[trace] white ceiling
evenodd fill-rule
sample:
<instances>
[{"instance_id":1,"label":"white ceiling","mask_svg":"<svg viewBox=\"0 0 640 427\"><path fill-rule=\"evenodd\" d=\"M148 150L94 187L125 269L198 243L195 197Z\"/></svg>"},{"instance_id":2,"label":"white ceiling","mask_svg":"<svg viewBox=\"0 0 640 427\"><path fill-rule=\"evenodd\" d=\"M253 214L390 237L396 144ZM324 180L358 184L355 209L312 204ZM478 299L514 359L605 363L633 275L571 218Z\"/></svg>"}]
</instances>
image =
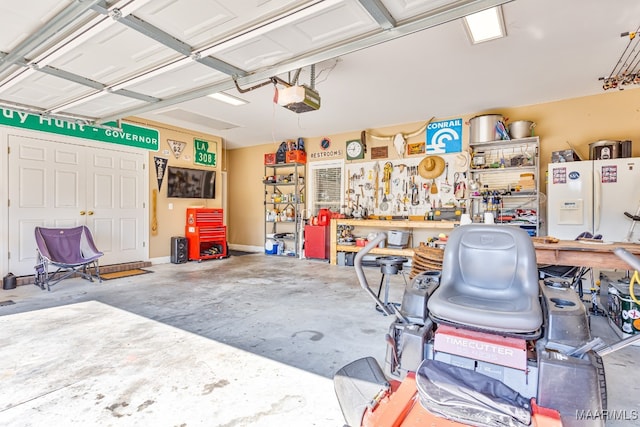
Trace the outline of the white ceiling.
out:
<instances>
[{"instance_id":1,"label":"white ceiling","mask_svg":"<svg viewBox=\"0 0 640 427\"><path fill-rule=\"evenodd\" d=\"M636 0L299 0L26 0L0 3L0 106L100 123L132 115L221 136L230 148L368 129L505 108L602 93L601 77L608 76L630 40L619 34L639 28L640 3ZM321 97L321 109L298 114L273 103L274 85L268 80L275 75L289 82L297 69L301 69L298 83L311 84L310 64L315 64L315 87ZM508 37L474 46L468 41L460 16L502 3ZM204 96L221 90L250 102L236 108ZM234 76L243 91L264 82L269 84L241 94L234 85Z\"/></svg>"}]
</instances>

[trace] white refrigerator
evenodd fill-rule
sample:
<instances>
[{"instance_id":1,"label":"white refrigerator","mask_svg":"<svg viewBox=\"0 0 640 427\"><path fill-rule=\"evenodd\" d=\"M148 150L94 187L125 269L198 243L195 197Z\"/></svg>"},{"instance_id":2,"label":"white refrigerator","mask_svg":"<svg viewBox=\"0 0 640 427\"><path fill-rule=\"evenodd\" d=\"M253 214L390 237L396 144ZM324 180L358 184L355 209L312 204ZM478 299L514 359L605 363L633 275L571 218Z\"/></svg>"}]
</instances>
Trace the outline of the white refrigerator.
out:
<instances>
[{"instance_id":1,"label":"white refrigerator","mask_svg":"<svg viewBox=\"0 0 640 427\"><path fill-rule=\"evenodd\" d=\"M596 235L602 235L602 240L610 242L626 242L639 243L640 235L640 222L634 225L634 221L626 216L625 212L634 215L640 215L640 158L620 158L616 159L581 161L549 164L547 182L547 235L571 241L584 231Z\"/></svg>"}]
</instances>

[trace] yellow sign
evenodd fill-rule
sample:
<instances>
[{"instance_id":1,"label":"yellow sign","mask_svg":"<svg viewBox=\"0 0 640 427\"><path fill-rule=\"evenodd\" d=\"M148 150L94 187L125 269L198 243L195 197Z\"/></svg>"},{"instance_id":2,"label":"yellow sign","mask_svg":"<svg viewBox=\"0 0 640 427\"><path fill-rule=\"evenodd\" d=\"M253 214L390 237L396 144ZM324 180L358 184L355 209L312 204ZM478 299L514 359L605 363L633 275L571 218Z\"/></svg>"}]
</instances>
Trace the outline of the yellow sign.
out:
<instances>
[{"instance_id":1,"label":"yellow sign","mask_svg":"<svg viewBox=\"0 0 640 427\"><path fill-rule=\"evenodd\" d=\"M408 155L412 155L425 153L425 142L419 142L421 143L416 143L408 144Z\"/></svg>"}]
</instances>

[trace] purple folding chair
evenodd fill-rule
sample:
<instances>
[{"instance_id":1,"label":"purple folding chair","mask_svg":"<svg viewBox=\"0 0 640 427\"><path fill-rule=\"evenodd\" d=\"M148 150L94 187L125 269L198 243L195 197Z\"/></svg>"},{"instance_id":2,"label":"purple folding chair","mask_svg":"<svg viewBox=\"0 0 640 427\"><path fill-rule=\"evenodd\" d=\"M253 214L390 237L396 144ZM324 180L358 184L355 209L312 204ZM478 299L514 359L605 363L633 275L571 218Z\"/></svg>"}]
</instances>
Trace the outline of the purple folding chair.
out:
<instances>
[{"instance_id":1,"label":"purple folding chair","mask_svg":"<svg viewBox=\"0 0 640 427\"><path fill-rule=\"evenodd\" d=\"M50 292L50 287L69 277L78 275L92 282L95 276L101 283L98 260L104 254L96 248L89 228L84 226L69 228L53 228L35 227L35 236L38 254L38 264L34 267L36 271L35 278L35 284L44 290L46 286ZM49 266L59 267L54 273L49 273ZM95 274L89 269L94 266Z\"/></svg>"}]
</instances>

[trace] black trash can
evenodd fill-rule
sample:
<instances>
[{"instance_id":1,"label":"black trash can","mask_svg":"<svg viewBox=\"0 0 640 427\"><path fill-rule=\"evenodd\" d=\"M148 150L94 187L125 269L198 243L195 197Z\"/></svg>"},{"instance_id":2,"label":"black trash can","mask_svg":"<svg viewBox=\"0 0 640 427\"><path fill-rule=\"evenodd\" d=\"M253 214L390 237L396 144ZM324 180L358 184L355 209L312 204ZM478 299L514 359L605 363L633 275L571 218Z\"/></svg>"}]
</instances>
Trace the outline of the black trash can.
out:
<instances>
[{"instance_id":1,"label":"black trash can","mask_svg":"<svg viewBox=\"0 0 640 427\"><path fill-rule=\"evenodd\" d=\"M3 279L3 288L4 290L8 290L15 289L16 287L16 278L12 273L8 273Z\"/></svg>"}]
</instances>

